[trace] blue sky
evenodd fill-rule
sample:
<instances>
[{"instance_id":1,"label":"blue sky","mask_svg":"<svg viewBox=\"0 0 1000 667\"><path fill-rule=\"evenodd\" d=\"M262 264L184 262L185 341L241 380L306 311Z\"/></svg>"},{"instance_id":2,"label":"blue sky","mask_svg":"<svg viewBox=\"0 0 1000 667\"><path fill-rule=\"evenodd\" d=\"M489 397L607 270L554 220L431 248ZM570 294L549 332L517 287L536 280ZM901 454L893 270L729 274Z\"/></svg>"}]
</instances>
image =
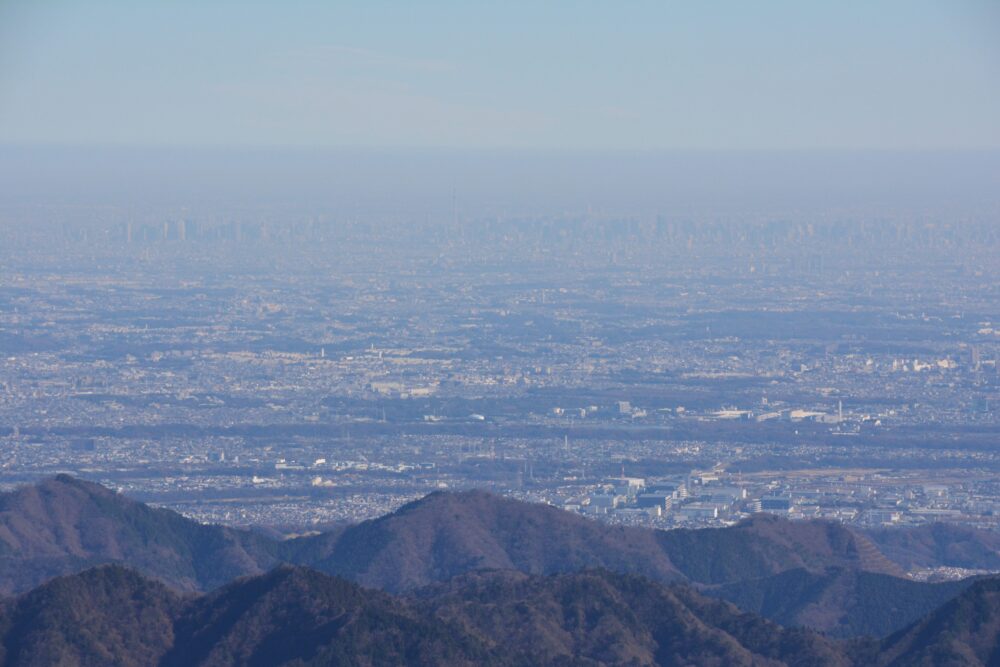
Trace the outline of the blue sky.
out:
<instances>
[{"instance_id":1,"label":"blue sky","mask_svg":"<svg viewBox=\"0 0 1000 667\"><path fill-rule=\"evenodd\" d=\"M435 2L246 2L0 0L0 143L269 147L422 147L581 150L1000 149L1000 2L898 0L817 2Z\"/></svg>"}]
</instances>

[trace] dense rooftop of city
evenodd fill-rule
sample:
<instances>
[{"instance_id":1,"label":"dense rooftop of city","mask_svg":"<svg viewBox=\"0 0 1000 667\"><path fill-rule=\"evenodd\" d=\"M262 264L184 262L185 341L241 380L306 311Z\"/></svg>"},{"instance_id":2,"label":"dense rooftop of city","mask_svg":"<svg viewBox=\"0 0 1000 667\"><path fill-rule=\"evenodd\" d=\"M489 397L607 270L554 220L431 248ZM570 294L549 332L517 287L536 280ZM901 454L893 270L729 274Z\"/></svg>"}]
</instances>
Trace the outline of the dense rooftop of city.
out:
<instances>
[{"instance_id":1,"label":"dense rooftop of city","mask_svg":"<svg viewBox=\"0 0 1000 667\"><path fill-rule=\"evenodd\" d=\"M4 487L68 471L202 520L296 532L376 516L435 489L478 487L546 502L611 521L661 526L722 525L759 510L870 525L950 521L996 528L1000 519L997 436L1000 431L1000 329L1000 231L988 221L866 220L693 220L662 215L624 218L591 213L539 219L454 220L447 223L363 223L312 216L288 224L229 216L130 216L120 211L91 211L86 221L33 227L30 218L8 212L0 245L0 478Z\"/></svg>"}]
</instances>

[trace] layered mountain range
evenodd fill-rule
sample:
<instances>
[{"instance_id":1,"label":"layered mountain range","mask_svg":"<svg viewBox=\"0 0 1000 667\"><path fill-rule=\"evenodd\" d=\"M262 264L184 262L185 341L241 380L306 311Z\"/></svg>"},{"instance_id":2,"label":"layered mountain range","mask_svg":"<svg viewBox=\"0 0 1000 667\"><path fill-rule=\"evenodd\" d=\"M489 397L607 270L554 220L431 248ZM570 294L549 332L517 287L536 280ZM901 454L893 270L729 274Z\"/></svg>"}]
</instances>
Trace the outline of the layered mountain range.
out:
<instances>
[{"instance_id":1,"label":"layered mountain range","mask_svg":"<svg viewBox=\"0 0 1000 667\"><path fill-rule=\"evenodd\" d=\"M200 524L168 510L149 507L101 486L65 475L0 495L0 588L6 594L0 624L3 664L799 664L938 664L938 656L949 656L950 664L990 664L998 659L996 636L1000 628L1000 580L990 578L933 584L906 579L902 568L948 566L988 569L998 554L993 534L940 526L865 534L830 522L794 522L762 514L729 528L663 531L605 525L552 507L514 501L478 491L432 494L391 514L334 532L283 541L254 532Z\"/></svg>"},{"instance_id":2,"label":"layered mountain range","mask_svg":"<svg viewBox=\"0 0 1000 667\"><path fill-rule=\"evenodd\" d=\"M722 601L710 599L684 584L662 585L642 577L595 570L546 576L491 570L473 572L404 596L395 596L299 566L280 566L265 574L241 579L205 595L185 595L123 566L107 565L54 579L0 606L0 665L162 666L287 665L684 665L826 666L993 665L1000 654L1000 578L982 579L930 615L886 639L835 640L809 629L788 629Z\"/></svg>"}]
</instances>

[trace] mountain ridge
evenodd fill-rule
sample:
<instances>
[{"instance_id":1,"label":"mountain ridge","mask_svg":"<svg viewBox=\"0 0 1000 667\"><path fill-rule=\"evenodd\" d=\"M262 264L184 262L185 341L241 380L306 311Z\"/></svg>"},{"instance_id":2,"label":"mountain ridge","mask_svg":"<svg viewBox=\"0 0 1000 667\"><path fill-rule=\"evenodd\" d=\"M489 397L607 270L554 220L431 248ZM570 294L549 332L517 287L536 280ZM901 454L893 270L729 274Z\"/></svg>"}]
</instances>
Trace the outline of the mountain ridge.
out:
<instances>
[{"instance_id":1,"label":"mountain ridge","mask_svg":"<svg viewBox=\"0 0 1000 667\"><path fill-rule=\"evenodd\" d=\"M67 475L59 475L0 495L0 591L27 590L54 576L81 570L96 564L112 562L128 563L141 571L158 576L180 590L204 590L214 588L239 576L261 572L278 563L269 540L253 533L220 526L199 524L170 510L151 507L96 484Z\"/></svg>"},{"instance_id":2,"label":"mountain ridge","mask_svg":"<svg viewBox=\"0 0 1000 667\"><path fill-rule=\"evenodd\" d=\"M977 581L952 600L886 639L835 640L808 629L788 629L720 600L708 598L686 584L661 584L639 576L592 570L550 575L532 575L510 570L479 570L398 597L300 566L281 565L264 574L241 578L208 594L182 594L121 565L106 565L54 579L18 597L0 600L0 667L23 665L215 666L230 665L495 665L711 665L853 667L946 664L956 667L992 665L1000 654L1000 576Z\"/></svg>"},{"instance_id":3,"label":"mountain ridge","mask_svg":"<svg viewBox=\"0 0 1000 667\"><path fill-rule=\"evenodd\" d=\"M973 584L973 579L930 584L878 573L840 568L831 568L823 571L791 570L760 579L732 582L724 585L699 589L702 593L728 601L745 611L759 614L786 627L808 627L833 637L844 638L866 635L884 636L903 628L956 596Z\"/></svg>"},{"instance_id":4,"label":"mountain ridge","mask_svg":"<svg viewBox=\"0 0 1000 667\"><path fill-rule=\"evenodd\" d=\"M632 575L618 575L604 570L545 576L506 571L477 572L411 598L396 597L303 567L281 566L265 574L240 579L213 592L185 598L125 567L109 565L53 580L3 606L0 624L3 629L0 664L155 665L372 665L782 665L800 662L837 667L848 665L842 646L810 631L788 630L684 587L669 587Z\"/></svg>"},{"instance_id":5,"label":"mountain ridge","mask_svg":"<svg viewBox=\"0 0 1000 667\"><path fill-rule=\"evenodd\" d=\"M240 577L260 574L283 562L305 566L392 593L406 593L478 570L516 570L533 575L552 575L596 568L637 575L662 583L686 582L781 623L806 626L839 636L886 633L904 626L961 589L904 580L896 560L906 556L905 547L911 538L920 548L911 558L924 563L942 550L923 533L895 538L894 561L887 558L875 547L878 539L838 524L815 521L795 521L759 514L728 528L664 531L608 525L547 505L526 503L482 491L438 492L407 504L392 513L330 533L281 541L250 531L197 523L169 510L150 507L97 484L62 475L0 495L0 592L24 592L55 576L73 573L104 563L126 564L183 592L213 590ZM989 541L965 530L962 558L990 556ZM886 599L894 605L892 614L880 609ZM845 615L866 619L858 624Z\"/></svg>"}]
</instances>

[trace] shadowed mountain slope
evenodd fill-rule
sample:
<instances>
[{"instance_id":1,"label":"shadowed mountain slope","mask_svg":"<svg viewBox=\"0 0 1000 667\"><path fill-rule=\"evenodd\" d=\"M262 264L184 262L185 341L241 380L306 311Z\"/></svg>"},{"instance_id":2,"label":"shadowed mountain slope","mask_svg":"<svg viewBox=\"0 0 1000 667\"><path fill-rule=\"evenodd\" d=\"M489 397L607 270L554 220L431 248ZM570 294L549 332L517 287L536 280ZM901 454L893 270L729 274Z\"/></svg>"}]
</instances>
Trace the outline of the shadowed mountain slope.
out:
<instances>
[{"instance_id":1,"label":"shadowed mountain slope","mask_svg":"<svg viewBox=\"0 0 1000 667\"><path fill-rule=\"evenodd\" d=\"M365 585L395 592L409 590L477 569L510 569L539 574L573 571L591 567L639 573L664 582L682 578L658 545L656 531L605 525L549 506L519 502L477 490L458 493L435 493L407 505L392 514L354 526L331 538L325 535L294 541L290 558L329 573L340 575Z\"/></svg>"},{"instance_id":2,"label":"shadowed mountain slope","mask_svg":"<svg viewBox=\"0 0 1000 667\"><path fill-rule=\"evenodd\" d=\"M271 542L250 532L200 524L169 510L152 508L99 485L64 475L59 476L0 495L0 591L13 592L26 590L54 576L75 572L100 563L121 562L161 579L180 590L208 590L243 575L258 573L276 564Z\"/></svg>"},{"instance_id":3,"label":"shadowed mountain slope","mask_svg":"<svg viewBox=\"0 0 1000 667\"><path fill-rule=\"evenodd\" d=\"M180 667L190 665L356 665L406 664L423 665L489 665L497 660L480 642L434 618L419 614L406 603L381 592L364 589L350 582L307 569L284 566L262 576L240 580L194 602L176 621L174 647L163 656L162 664Z\"/></svg>"},{"instance_id":4,"label":"shadowed mountain slope","mask_svg":"<svg viewBox=\"0 0 1000 667\"><path fill-rule=\"evenodd\" d=\"M182 596L132 570L113 564L55 579L17 598L0 601L0 667L55 665L80 666L290 666L349 665L488 666L569 665L835 667L943 665L957 667L996 665L1000 656L1000 578L979 580L950 602L885 640L838 641L806 629L786 629L722 601L707 598L685 584L662 585L641 577L596 570L546 576L510 571L478 571L398 597L304 568L283 566L263 575L240 579L210 594Z\"/></svg>"},{"instance_id":5,"label":"shadowed mountain slope","mask_svg":"<svg viewBox=\"0 0 1000 667\"><path fill-rule=\"evenodd\" d=\"M603 570L541 577L512 572L485 572L465 575L450 582L423 589L416 594L428 612L452 622L489 645L512 652L512 657L520 664L560 664L572 656L579 660L568 664L707 665L850 665L844 647L815 633L802 630L785 630L757 616L742 613L727 603L705 598L690 588L676 585L665 587L636 576L611 574Z\"/></svg>"},{"instance_id":6,"label":"shadowed mountain slope","mask_svg":"<svg viewBox=\"0 0 1000 667\"><path fill-rule=\"evenodd\" d=\"M842 567L899 576L903 574L899 567L884 557L870 540L840 524L821 521L804 521L792 522L772 515L758 514L730 528L686 529L658 532L659 540L670 560L688 579L707 584L719 584L761 577L793 569L821 570L831 567Z\"/></svg>"},{"instance_id":7,"label":"shadowed mountain slope","mask_svg":"<svg viewBox=\"0 0 1000 667\"><path fill-rule=\"evenodd\" d=\"M899 568L883 557L869 540L838 524L822 522L793 522L761 514L731 528L663 531L607 525L545 505L524 503L478 490L455 493L435 493L407 505L392 514L348 528L335 536L319 535L287 543L285 556L290 560L392 592L406 591L477 569L513 569L532 574L567 572L593 567L639 574L663 582L682 580L711 584L759 578L791 569L841 567L901 575Z\"/></svg>"},{"instance_id":8,"label":"shadowed mountain slope","mask_svg":"<svg viewBox=\"0 0 1000 667\"><path fill-rule=\"evenodd\" d=\"M6 605L0 623L4 629L1 665L205 665L639 665L850 665L844 646L809 631L788 630L682 587L664 587L638 577L592 571L547 577L510 572L480 572L420 593L419 598L397 598L313 571L287 567L231 584L211 594L185 600L135 573L113 565L57 579Z\"/></svg>"},{"instance_id":9,"label":"shadowed mountain slope","mask_svg":"<svg viewBox=\"0 0 1000 667\"><path fill-rule=\"evenodd\" d=\"M931 568L944 566L997 571L1000 567L1000 533L951 524L936 523L907 529L885 528L868 531L868 535L886 556L907 570L917 567Z\"/></svg>"},{"instance_id":10,"label":"shadowed mountain slope","mask_svg":"<svg viewBox=\"0 0 1000 667\"><path fill-rule=\"evenodd\" d=\"M761 514L730 528L663 531L607 525L545 505L525 503L479 491L432 494L385 516L331 533L281 542L252 532L199 524L169 510L152 508L92 483L61 476L0 496L0 591L22 592L54 576L76 572L99 563L125 563L182 591L209 590L240 577L259 573L282 561L303 565L371 587L403 593L477 570L515 570L530 574L557 574L595 568L640 575L662 583L686 582L709 587L713 594L782 623L808 626L840 636L887 633L918 617L961 588L937 587L899 579L854 576L861 571L884 575L900 573L898 566L882 556L872 540L841 525L817 521L795 522Z\"/></svg>"},{"instance_id":11,"label":"shadowed mountain slope","mask_svg":"<svg viewBox=\"0 0 1000 667\"><path fill-rule=\"evenodd\" d=\"M1000 665L1000 578L990 578L978 581L961 594L910 627L886 639L883 643L879 664L895 667L926 666L958 667L971 666L981 667Z\"/></svg>"},{"instance_id":12,"label":"shadowed mountain slope","mask_svg":"<svg viewBox=\"0 0 1000 667\"><path fill-rule=\"evenodd\" d=\"M183 599L161 583L143 577L135 571L115 566L103 566L78 574L54 579L13 601L7 601L0 617L0 665L72 665L100 667L113 665L142 667L156 663L174 642L173 622L183 609Z\"/></svg>"},{"instance_id":13,"label":"shadowed mountain slope","mask_svg":"<svg viewBox=\"0 0 1000 667\"><path fill-rule=\"evenodd\" d=\"M833 568L819 573L803 569L789 570L767 578L735 582L704 590L708 595L724 599L747 611L759 614L786 627L808 627L836 637L851 637L863 635L884 636L903 628L953 598L972 584L972 579L934 584L914 581L882 574L842 568Z\"/></svg>"}]
</instances>

